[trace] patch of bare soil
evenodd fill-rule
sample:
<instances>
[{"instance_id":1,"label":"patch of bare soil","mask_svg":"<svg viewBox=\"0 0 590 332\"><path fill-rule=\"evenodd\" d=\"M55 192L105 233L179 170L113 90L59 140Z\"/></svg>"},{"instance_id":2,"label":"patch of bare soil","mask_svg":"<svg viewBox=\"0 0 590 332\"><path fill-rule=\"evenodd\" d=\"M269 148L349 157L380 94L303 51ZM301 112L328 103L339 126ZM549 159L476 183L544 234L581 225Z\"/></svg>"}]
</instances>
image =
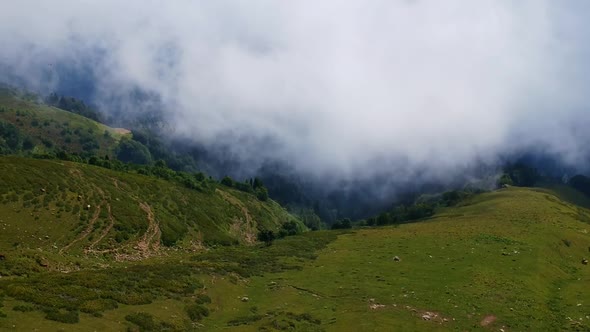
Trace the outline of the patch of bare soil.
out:
<instances>
[{"instance_id":1,"label":"patch of bare soil","mask_svg":"<svg viewBox=\"0 0 590 332\"><path fill-rule=\"evenodd\" d=\"M486 315L488 316L484 317L480 323L480 326L484 327L489 325L493 323L497 320L497 317L493 315Z\"/></svg>"},{"instance_id":2,"label":"patch of bare soil","mask_svg":"<svg viewBox=\"0 0 590 332\"><path fill-rule=\"evenodd\" d=\"M152 210L150 206L146 203L139 203L140 207L143 211L147 213L148 227L146 231L140 240L137 244L137 248L142 252L142 256L149 256L150 251L157 251L160 247L161 235L161 231L156 221Z\"/></svg>"},{"instance_id":3,"label":"patch of bare soil","mask_svg":"<svg viewBox=\"0 0 590 332\"><path fill-rule=\"evenodd\" d=\"M131 132L131 131L127 129L123 128L113 128L113 130L115 133L124 135L132 133Z\"/></svg>"}]
</instances>

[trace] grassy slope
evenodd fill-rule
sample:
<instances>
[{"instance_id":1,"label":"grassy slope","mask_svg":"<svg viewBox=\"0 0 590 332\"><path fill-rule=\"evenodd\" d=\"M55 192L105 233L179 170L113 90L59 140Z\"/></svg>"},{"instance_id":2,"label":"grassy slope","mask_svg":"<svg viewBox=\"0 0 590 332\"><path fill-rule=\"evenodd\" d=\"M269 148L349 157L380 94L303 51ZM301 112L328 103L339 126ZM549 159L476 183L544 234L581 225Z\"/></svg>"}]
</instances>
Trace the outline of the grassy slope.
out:
<instances>
[{"instance_id":1,"label":"grassy slope","mask_svg":"<svg viewBox=\"0 0 590 332\"><path fill-rule=\"evenodd\" d=\"M212 329L224 330L230 317L251 315L250 310L255 306L258 312L289 310L298 313L307 312L322 320L322 328L332 331L490 330L524 331L559 330L581 326L582 331L590 328L590 292L586 287L590 278L589 267L581 264L582 257L587 257L590 244L589 225L579 220L588 220L588 212L558 200L555 196L526 189L515 188L477 196L470 205L447 210L430 221L385 228L361 230L341 235L322 252L317 260L308 264L301 270L255 278L246 287L232 290L211 286L219 307L208 323ZM254 323L241 326L235 330L255 331L261 326L273 326L272 318L264 318ZM427 312L435 312L440 316L427 322L420 317ZM480 324L490 314L497 319L485 327ZM236 296L248 296L251 300L246 304L237 301ZM397 254L402 259L399 263L392 260Z\"/></svg>"},{"instance_id":2,"label":"grassy slope","mask_svg":"<svg viewBox=\"0 0 590 332\"><path fill-rule=\"evenodd\" d=\"M158 320L166 320L184 329L253 331L287 328L304 331L387 331L466 330L519 331L588 330L590 310L589 267L580 262L590 254L589 211L561 201L547 192L520 188L510 188L477 196L462 206L447 209L428 221L392 227L365 229L340 233L330 231L314 232L277 241L270 247L227 247L196 255L191 261L185 254L172 254L167 258L147 262L141 267L147 271L160 265L185 266L199 285L197 292L209 295L213 301L208 307L212 314L197 323L191 323L183 310L195 298L192 293L170 297L157 297L149 305L120 305L118 309L104 311L104 318L81 313L79 324L70 325L32 318L42 318L43 314L14 312L9 309L20 302L10 297L4 299L6 318L0 318L0 328L16 325L24 329L34 328L80 330L104 329L121 330L134 325L124 320L126 314L139 311L150 313ZM56 278L69 278L65 284L76 284L75 273ZM487 316L495 316L486 327L481 324ZM90 272L82 279L90 279L101 272ZM0 282L0 290L11 284L11 280ZM428 313L438 315L426 321L421 317ZM394 256L401 257L400 263L393 260ZM315 260L313 250L319 250Z\"/></svg>"},{"instance_id":3,"label":"grassy slope","mask_svg":"<svg viewBox=\"0 0 590 332\"><path fill-rule=\"evenodd\" d=\"M111 128L88 118L37 102L30 98L20 95L18 91L7 88L0 88L0 119L16 125L22 131L32 137L36 146L36 152L41 153L45 148L43 141L50 142L54 145L70 152L83 152L82 144L91 136L99 145L98 155L112 154L119 140L126 135L130 135L129 131L122 129Z\"/></svg>"},{"instance_id":4,"label":"grassy slope","mask_svg":"<svg viewBox=\"0 0 590 332\"><path fill-rule=\"evenodd\" d=\"M84 249L91 249L98 253L104 252L107 256L148 254L156 250L160 241L178 238L176 248L195 249L202 245L227 244L251 241L258 229L276 228L280 223L294 218L274 202L262 203L253 196L208 182L203 192L192 190L161 180L144 176L117 172L84 164L12 157L2 157L0 161L0 252L41 248L47 256L62 254L82 254ZM150 218L158 227L150 227Z\"/></svg>"}]
</instances>

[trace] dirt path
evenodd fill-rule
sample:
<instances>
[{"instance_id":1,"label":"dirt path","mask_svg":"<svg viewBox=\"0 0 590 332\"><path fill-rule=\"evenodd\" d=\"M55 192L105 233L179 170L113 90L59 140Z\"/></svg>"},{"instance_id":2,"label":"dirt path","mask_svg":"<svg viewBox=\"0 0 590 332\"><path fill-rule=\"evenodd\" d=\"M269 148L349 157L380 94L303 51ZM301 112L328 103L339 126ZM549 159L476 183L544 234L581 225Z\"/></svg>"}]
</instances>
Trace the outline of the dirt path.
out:
<instances>
[{"instance_id":1,"label":"dirt path","mask_svg":"<svg viewBox=\"0 0 590 332\"><path fill-rule=\"evenodd\" d=\"M106 235L110 232L114 225L114 219L111 210L111 205L107 203L106 204L108 215L109 224L108 225L102 232L98 239L91 243L89 247L84 251L86 252L90 252L99 242L103 240Z\"/></svg>"},{"instance_id":2,"label":"dirt path","mask_svg":"<svg viewBox=\"0 0 590 332\"><path fill-rule=\"evenodd\" d=\"M100 214L101 210L101 205L105 203L104 201L99 205L98 205L94 213L85 230L76 238L71 242L59 250L60 254L69 249L71 246L87 237L92 231L94 227L94 225L98 218Z\"/></svg>"},{"instance_id":3,"label":"dirt path","mask_svg":"<svg viewBox=\"0 0 590 332\"><path fill-rule=\"evenodd\" d=\"M224 200L241 210L242 214L244 215L245 221L240 218L236 218L230 227L230 233L239 237L243 238L246 243L251 244L256 243L256 228L254 224L254 221L249 212L242 202L230 194L216 188L216 192L220 194Z\"/></svg>"},{"instance_id":4,"label":"dirt path","mask_svg":"<svg viewBox=\"0 0 590 332\"><path fill-rule=\"evenodd\" d=\"M148 227L146 231L137 244L137 248L141 251L143 256L148 256L150 251L150 246L153 251L157 251L160 247L161 233L159 226L156 221L152 210L150 206L146 203L140 203L139 205L142 210L147 213Z\"/></svg>"}]
</instances>

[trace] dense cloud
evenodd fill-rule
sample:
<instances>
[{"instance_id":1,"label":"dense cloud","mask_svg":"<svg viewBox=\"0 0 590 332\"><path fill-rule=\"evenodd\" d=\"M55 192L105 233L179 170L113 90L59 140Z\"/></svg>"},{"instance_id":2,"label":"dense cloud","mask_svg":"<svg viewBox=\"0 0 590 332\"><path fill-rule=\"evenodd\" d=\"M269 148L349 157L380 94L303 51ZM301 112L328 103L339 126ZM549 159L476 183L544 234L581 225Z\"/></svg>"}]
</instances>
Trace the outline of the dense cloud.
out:
<instances>
[{"instance_id":1,"label":"dense cloud","mask_svg":"<svg viewBox=\"0 0 590 332\"><path fill-rule=\"evenodd\" d=\"M287 161L300 170L341 175L389 171L398 176L407 176L412 169L420 169L425 176L437 178L469 168L474 162L493 163L498 156L530 149L554 155L569 164L583 167L587 161L590 118L586 96L590 68L588 4L583 1L467 1L385 0L363 1L119 1L43 1L21 0L7 2L0 13L0 69L8 80L26 82L29 87L47 92L67 78L58 68L64 66L91 81L104 108L112 107L109 100L119 100L136 88L160 97L177 135L190 137L209 144L228 143L239 157L251 164L268 159ZM266 137L273 137L273 143L265 147ZM130 106L128 111L141 114L141 110Z\"/></svg>"}]
</instances>

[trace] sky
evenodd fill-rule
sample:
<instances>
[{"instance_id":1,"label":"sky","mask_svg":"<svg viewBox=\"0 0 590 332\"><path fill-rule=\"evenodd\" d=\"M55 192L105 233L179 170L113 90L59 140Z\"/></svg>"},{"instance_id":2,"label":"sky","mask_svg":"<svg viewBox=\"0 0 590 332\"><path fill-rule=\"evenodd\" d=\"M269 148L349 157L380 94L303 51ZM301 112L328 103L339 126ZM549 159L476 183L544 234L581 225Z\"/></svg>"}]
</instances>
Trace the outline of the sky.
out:
<instances>
[{"instance_id":1,"label":"sky","mask_svg":"<svg viewBox=\"0 0 590 332\"><path fill-rule=\"evenodd\" d=\"M250 168L266 160L280 160L303 172L340 177L387 173L408 177L414 168L433 178L453 176L476 163L494 163L503 155L531 150L548 154L568 165L583 169L587 168L590 117L588 95L590 67L590 3L585 1L419 0L331 0L319 1L221 0L211 1L21 0L4 3L0 16L0 78L21 82L38 91L50 91L74 74L82 76L93 85L95 101L107 112L136 88L158 96L165 107L166 116L175 128L174 134L213 146L224 143ZM124 110L140 117L143 108L131 105ZM55 68L68 67L67 73Z\"/></svg>"}]
</instances>

